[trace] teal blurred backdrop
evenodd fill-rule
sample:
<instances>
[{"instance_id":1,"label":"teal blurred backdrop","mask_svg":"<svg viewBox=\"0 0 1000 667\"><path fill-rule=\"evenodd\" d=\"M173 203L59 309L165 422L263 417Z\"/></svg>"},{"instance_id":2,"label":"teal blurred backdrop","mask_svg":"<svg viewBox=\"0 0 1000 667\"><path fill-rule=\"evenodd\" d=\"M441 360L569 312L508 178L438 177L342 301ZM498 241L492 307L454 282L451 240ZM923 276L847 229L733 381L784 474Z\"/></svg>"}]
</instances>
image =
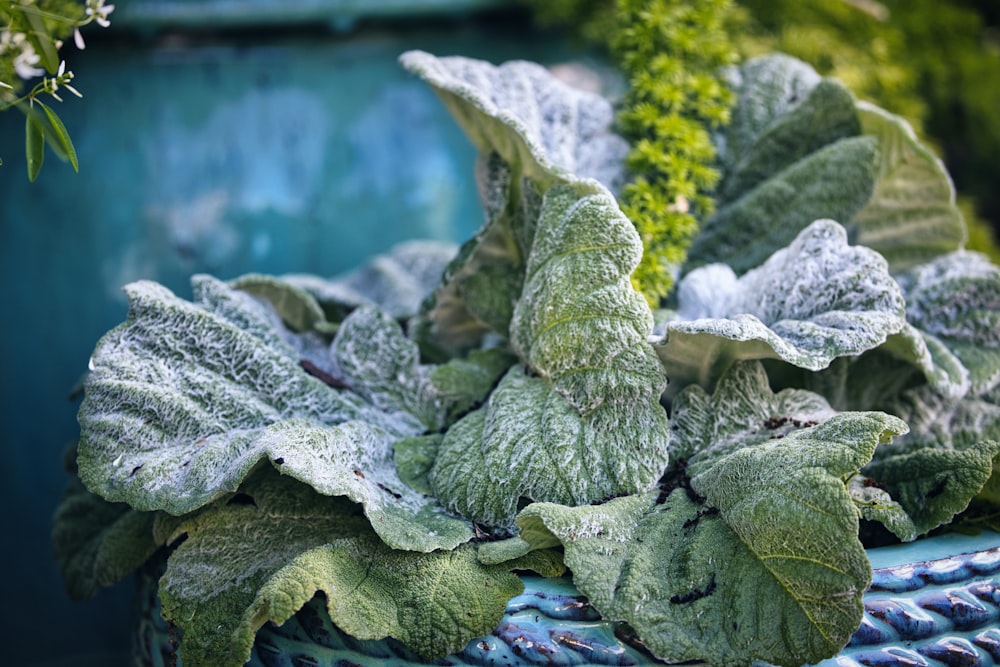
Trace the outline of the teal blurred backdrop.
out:
<instances>
[{"instance_id":1,"label":"teal blurred backdrop","mask_svg":"<svg viewBox=\"0 0 1000 667\"><path fill-rule=\"evenodd\" d=\"M63 50L85 98L57 106L79 153L80 174L49 153L37 183L28 184L24 161L24 118L17 111L0 115L0 277L4 309L0 339L3 458L0 473L4 527L0 664L21 667L104 667L129 664L130 585L120 585L87 602L70 602L63 590L49 547L50 521L67 480L60 463L64 451L77 438L76 401L68 399L98 338L127 315L121 285L137 279L154 279L187 297L189 276L205 271L227 279L249 272L337 274L402 240L414 238L465 239L482 219L472 175L474 151L431 91L396 65L398 53L416 47L441 55L462 54L498 62L519 57L552 64L578 56L562 41L532 32L526 19L495 0L349 2L333 0L119 0L110 30L88 30L88 49L79 53L69 44Z\"/></svg>"}]
</instances>

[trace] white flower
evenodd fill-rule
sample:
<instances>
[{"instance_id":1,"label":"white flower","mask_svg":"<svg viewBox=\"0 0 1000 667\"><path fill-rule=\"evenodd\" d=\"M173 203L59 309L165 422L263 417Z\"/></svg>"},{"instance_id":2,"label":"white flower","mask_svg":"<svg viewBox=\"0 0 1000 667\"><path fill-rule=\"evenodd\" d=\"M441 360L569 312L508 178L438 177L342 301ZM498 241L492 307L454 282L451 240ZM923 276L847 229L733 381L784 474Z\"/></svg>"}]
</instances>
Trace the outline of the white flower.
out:
<instances>
[{"instance_id":1,"label":"white flower","mask_svg":"<svg viewBox=\"0 0 1000 667\"><path fill-rule=\"evenodd\" d=\"M74 39L76 47L80 50L84 50L86 47L81 31L77 27L74 31Z\"/></svg>"},{"instance_id":2,"label":"white flower","mask_svg":"<svg viewBox=\"0 0 1000 667\"><path fill-rule=\"evenodd\" d=\"M21 51L15 58L13 63L15 71L19 77L26 80L31 79L44 74L44 70L34 66L40 61L40 57L34 50L33 46L28 42L21 43Z\"/></svg>"},{"instance_id":3,"label":"white flower","mask_svg":"<svg viewBox=\"0 0 1000 667\"><path fill-rule=\"evenodd\" d=\"M31 79L44 74L44 70L34 66L40 61L40 57L36 52L24 33L13 33L7 29L2 29L0 33L0 54L9 51L19 51L13 62L14 70L21 79Z\"/></svg>"},{"instance_id":4,"label":"white flower","mask_svg":"<svg viewBox=\"0 0 1000 667\"><path fill-rule=\"evenodd\" d=\"M65 60L61 61L56 77L44 79L44 90L61 103L62 99L57 93L60 86L68 90L78 97L82 97L81 93L68 83L75 77L72 71L66 71L66 65Z\"/></svg>"},{"instance_id":5,"label":"white flower","mask_svg":"<svg viewBox=\"0 0 1000 667\"><path fill-rule=\"evenodd\" d=\"M110 26L110 22L108 16L115 10L115 4L105 5L105 0L87 0L86 15L91 17L102 27L106 28Z\"/></svg>"}]
</instances>

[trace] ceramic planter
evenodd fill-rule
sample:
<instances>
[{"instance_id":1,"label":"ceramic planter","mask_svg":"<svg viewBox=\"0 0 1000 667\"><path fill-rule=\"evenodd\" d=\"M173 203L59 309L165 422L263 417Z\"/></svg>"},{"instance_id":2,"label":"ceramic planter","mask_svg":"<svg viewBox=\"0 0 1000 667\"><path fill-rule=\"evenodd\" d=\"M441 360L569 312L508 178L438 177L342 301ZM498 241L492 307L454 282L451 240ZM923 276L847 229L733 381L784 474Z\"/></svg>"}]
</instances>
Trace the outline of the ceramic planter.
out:
<instances>
[{"instance_id":1,"label":"ceramic planter","mask_svg":"<svg viewBox=\"0 0 1000 667\"><path fill-rule=\"evenodd\" d=\"M952 534L923 539L911 544L872 549L868 552L873 568L873 584L865 596L865 615L861 626L840 655L820 663L824 667L982 665L1000 664L1000 533L985 532L977 536ZM432 663L423 662L395 640L360 641L339 631L330 621L321 598L315 598L283 626L266 625L259 630L249 665L256 667L329 667L381 665L400 667L425 664L494 666L561 665L663 665L642 648L642 644L624 624L605 621L566 578L549 580L524 576L525 592L509 601L504 617L493 634L471 641L462 652ZM178 637L171 634L157 612L154 578L147 576L140 587L145 613L136 642L137 664L149 667L174 664Z\"/></svg>"}]
</instances>

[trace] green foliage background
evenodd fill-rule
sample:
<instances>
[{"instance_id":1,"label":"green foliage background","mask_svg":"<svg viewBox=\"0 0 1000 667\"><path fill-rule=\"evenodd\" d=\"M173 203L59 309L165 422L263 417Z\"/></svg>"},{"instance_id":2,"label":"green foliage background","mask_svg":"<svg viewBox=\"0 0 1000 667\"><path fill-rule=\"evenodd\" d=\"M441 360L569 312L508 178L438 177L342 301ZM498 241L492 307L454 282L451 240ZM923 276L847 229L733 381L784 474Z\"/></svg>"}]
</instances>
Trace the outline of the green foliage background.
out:
<instances>
[{"instance_id":1,"label":"green foliage background","mask_svg":"<svg viewBox=\"0 0 1000 667\"><path fill-rule=\"evenodd\" d=\"M953 176L970 230L969 247L1000 258L995 238L1000 226L1000 191L995 187L1000 146L1000 3L990 0L737 0L727 31L743 58L780 50L810 63L822 74L840 79L858 96L907 118L921 137L935 147ZM521 0L530 6L541 26L566 26L585 42L602 47L616 38L609 34L622 3L611 0Z\"/></svg>"}]
</instances>

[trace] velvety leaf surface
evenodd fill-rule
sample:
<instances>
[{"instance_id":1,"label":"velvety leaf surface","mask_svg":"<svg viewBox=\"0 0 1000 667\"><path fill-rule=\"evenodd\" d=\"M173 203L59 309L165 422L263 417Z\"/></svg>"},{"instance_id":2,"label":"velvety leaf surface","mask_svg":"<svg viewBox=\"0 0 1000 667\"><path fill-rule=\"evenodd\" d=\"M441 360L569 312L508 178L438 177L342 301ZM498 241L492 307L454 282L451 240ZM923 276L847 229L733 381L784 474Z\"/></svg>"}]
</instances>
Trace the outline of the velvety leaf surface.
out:
<instances>
[{"instance_id":1,"label":"velvety leaf surface","mask_svg":"<svg viewBox=\"0 0 1000 667\"><path fill-rule=\"evenodd\" d=\"M870 580L870 568L858 536L858 510L845 481L868 463L877 445L907 430L900 420L882 413L832 413L821 397L793 389L771 394L759 362L739 364L726 375L713 397L692 386L678 397L672 424L676 457L660 493L617 498L600 505L571 508L549 503L531 504L519 514L520 540L543 547L554 537L564 544L566 564L574 574L574 583L607 618L628 621L655 655L670 662L703 660L714 665L746 665L758 660L785 665L807 664L831 656L846 643L862 619L861 597Z\"/></svg>"},{"instance_id":2,"label":"velvety leaf surface","mask_svg":"<svg viewBox=\"0 0 1000 667\"><path fill-rule=\"evenodd\" d=\"M851 227L857 229L856 242L876 250L885 257L894 273L960 249L967 238L962 215L955 202L954 187L944 166L927 147L920 143L910 125L903 119L868 103L858 101L857 110L864 134L878 138L878 177L872 199L852 218Z\"/></svg>"},{"instance_id":3,"label":"velvety leaf surface","mask_svg":"<svg viewBox=\"0 0 1000 667\"><path fill-rule=\"evenodd\" d=\"M732 121L717 140L724 176L716 197L720 206L735 200L772 176L812 153L840 139L861 134L853 96L843 85L833 79L820 79L811 66L780 53L753 59L731 72L730 78L738 101L732 113Z\"/></svg>"},{"instance_id":4,"label":"velvety leaf surface","mask_svg":"<svg viewBox=\"0 0 1000 667\"><path fill-rule=\"evenodd\" d=\"M981 398L967 397L957 399L941 394L928 384L904 391L889 409L907 421L912 431L888 447L880 448L872 462L864 470L864 474L892 495L912 520L916 537L952 520L954 516L966 509L972 499L984 489L993 474L1000 448L1000 406Z\"/></svg>"},{"instance_id":5,"label":"velvety leaf surface","mask_svg":"<svg viewBox=\"0 0 1000 667\"><path fill-rule=\"evenodd\" d=\"M458 247L453 243L441 241L414 240L395 245L386 253L371 258L357 268L329 279L303 274L282 275L280 281L294 286L311 294L331 320L339 321L349 310L362 305L374 305L396 318L407 318L416 314L422 301L439 282L444 269L457 253Z\"/></svg>"},{"instance_id":6,"label":"velvety leaf surface","mask_svg":"<svg viewBox=\"0 0 1000 667\"><path fill-rule=\"evenodd\" d=\"M537 64L517 61L495 66L487 62L458 57L438 58L416 50L401 55L402 65L427 81L481 153L477 166L477 181L486 216L484 227L465 246L447 270L442 285L428 301L417 327L420 339L451 353L475 347L487 331L506 337L514 303L518 297L542 197L555 182L587 182L594 193L604 190L597 182L613 190L623 182L627 143L611 131L615 115L610 103L599 95L571 88Z\"/></svg>"},{"instance_id":7,"label":"velvety leaf surface","mask_svg":"<svg viewBox=\"0 0 1000 667\"><path fill-rule=\"evenodd\" d=\"M712 395L696 385L689 386L673 400L671 412L671 454L675 465L685 461L687 474L692 474L722 455L746 447L781 438L798 429L814 426L836 414L824 397L813 392L796 389L785 389L777 393L771 391L767 374L759 361L741 361L733 364L717 385Z\"/></svg>"},{"instance_id":8,"label":"velvety leaf surface","mask_svg":"<svg viewBox=\"0 0 1000 667\"><path fill-rule=\"evenodd\" d=\"M775 251L786 246L813 221L826 218L841 221L851 220L870 199L874 188L877 151L877 141L871 137L848 137L823 147L774 175L731 203L719 208L716 213L705 221L689 252L687 268L723 261L739 274L759 264Z\"/></svg>"},{"instance_id":9,"label":"velvety leaf surface","mask_svg":"<svg viewBox=\"0 0 1000 667\"><path fill-rule=\"evenodd\" d=\"M484 400L502 376L517 360L515 355L503 348L491 348L480 350L473 350L464 358L453 359L444 364L434 367L429 376L436 393L444 399L449 406L448 422L451 423L453 417L460 416Z\"/></svg>"},{"instance_id":10,"label":"velvety leaf surface","mask_svg":"<svg viewBox=\"0 0 1000 667\"><path fill-rule=\"evenodd\" d=\"M914 528L913 534L899 534L891 523L885 524L902 539L912 539L952 520L955 515L965 510L974 496L981 491L992 473L994 460L1000 452L1000 442L992 440L980 440L960 450L922 447L910 447L895 455L887 454L865 468L865 474L887 490L912 520Z\"/></svg>"},{"instance_id":11,"label":"velvety leaf surface","mask_svg":"<svg viewBox=\"0 0 1000 667\"><path fill-rule=\"evenodd\" d=\"M517 175L518 165L507 165L496 151L480 154L477 166L477 180L486 215L486 221L473 237L464 244L456 257L447 267L440 284L424 303L420 316L415 319L413 329L425 347L439 348L443 357L453 356L480 345L484 336L490 332L506 337L516 301L523 285L524 264L529 252L543 196L533 181Z\"/></svg>"},{"instance_id":12,"label":"velvety leaf surface","mask_svg":"<svg viewBox=\"0 0 1000 667\"><path fill-rule=\"evenodd\" d=\"M555 186L546 195L528 262L523 293L516 305L511 327L511 344L529 366L510 369L484 406L458 422L445 436L429 478L436 495L451 509L489 526L510 526L520 497L574 504L651 488L666 464L667 420L659 401L665 379L647 338L653 319L641 296L632 290L628 277L642 251L635 230L607 194L590 194L584 185Z\"/></svg>"},{"instance_id":13,"label":"velvety leaf surface","mask_svg":"<svg viewBox=\"0 0 1000 667\"><path fill-rule=\"evenodd\" d=\"M405 336L399 324L389 315L374 306L366 305L356 309L343 321L330 347L332 374L381 411L395 420L408 425L406 435L441 428L451 407L437 391L430 378L433 367L420 363L420 353L416 344Z\"/></svg>"},{"instance_id":14,"label":"velvety leaf surface","mask_svg":"<svg viewBox=\"0 0 1000 667\"><path fill-rule=\"evenodd\" d=\"M583 416L609 402L621 407L636 403L654 403L666 382L647 339L652 330L652 315L643 297L631 287L629 276L641 257L642 245L629 220L619 210L614 199L607 193L591 193L586 186L554 186L546 195L527 265L522 295L516 304L510 330L511 346L534 372L544 379Z\"/></svg>"},{"instance_id":15,"label":"velvety leaf surface","mask_svg":"<svg viewBox=\"0 0 1000 667\"><path fill-rule=\"evenodd\" d=\"M823 79L809 64L785 54L776 53L751 59L736 67L727 68L724 73L728 84L737 96L737 101L731 111L731 119L721 135L715 139L718 144L718 157L728 172L735 165L745 161L745 157L753 148L759 137L765 134L787 115L795 111L809 96L811 92Z\"/></svg>"},{"instance_id":16,"label":"velvety leaf surface","mask_svg":"<svg viewBox=\"0 0 1000 667\"><path fill-rule=\"evenodd\" d=\"M972 393L978 395L988 392L1000 382L1000 269L994 265L982 254L964 251L958 251L937 258L898 276L907 300L907 318L917 328L936 338L968 368Z\"/></svg>"},{"instance_id":17,"label":"velvety leaf surface","mask_svg":"<svg viewBox=\"0 0 1000 667\"><path fill-rule=\"evenodd\" d=\"M261 274L249 274L230 281L229 286L257 297L269 303L289 329L296 332L310 331L325 322L325 315L319 304L311 294L302 288L281 279Z\"/></svg>"},{"instance_id":18,"label":"velvety leaf surface","mask_svg":"<svg viewBox=\"0 0 1000 667\"><path fill-rule=\"evenodd\" d=\"M266 469L249 479L238 494L202 510L179 525L170 541L178 543L159 586L164 615L184 632L180 658L190 667L238 667L248 659L256 630L267 621L284 622L316 594L324 593L332 622L359 639L398 638L425 657L438 657L461 648L468 641L493 629L502 615L507 600L521 591L522 584L507 566L480 565L473 546L428 553L391 550L376 536L355 505L342 499L320 496L306 486ZM520 567L537 567L544 575L558 574L562 568L557 556L543 553L515 564Z\"/></svg>"},{"instance_id":19,"label":"velvety leaf surface","mask_svg":"<svg viewBox=\"0 0 1000 667\"><path fill-rule=\"evenodd\" d=\"M866 248L848 245L846 231L834 221L818 220L802 231L790 246L774 254L764 264L738 278L726 265L705 266L688 274L679 286L677 319L666 323L666 334L656 348L673 387L679 388L693 382L710 388L733 360L775 358L812 371L824 368L836 357L857 355L879 346L906 326L902 294L881 256Z\"/></svg>"},{"instance_id":20,"label":"velvety leaf surface","mask_svg":"<svg viewBox=\"0 0 1000 667\"><path fill-rule=\"evenodd\" d=\"M398 440L393 444L394 460L399 477L407 485L418 492L433 496L433 490L428 480L428 476L431 470L444 436L441 432L420 436L414 436Z\"/></svg>"},{"instance_id":21,"label":"velvety leaf surface","mask_svg":"<svg viewBox=\"0 0 1000 667\"><path fill-rule=\"evenodd\" d=\"M82 434L79 458L80 476L91 490L111 501L124 501L141 510L162 509L175 514L188 513L233 490L264 460L326 495L344 495L363 505L380 535L393 547L423 550L452 547L472 537L468 524L443 514L430 499L408 489L397 477L392 459L392 441L419 432L416 419L387 414L357 394L329 386L303 369L295 349L284 341L278 315L257 300L214 279L202 276L194 280L195 303L182 301L160 285L138 282L126 288L131 301L128 321L102 338L94 354L80 415Z\"/></svg>"},{"instance_id":22,"label":"velvety leaf surface","mask_svg":"<svg viewBox=\"0 0 1000 667\"><path fill-rule=\"evenodd\" d=\"M610 131L614 121L614 111L610 103L599 95L570 87L557 79L542 66L527 61L514 61L495 66L487 62L463 57L437 57L421 51L409 51L399 58L403 66L429 83L473 143L482 151L497 151L509 165L516 165L515 171L541 183L550 184L558 178L594 178L613 190L623 179L624 157L628 149L626 141Z\"/></svg>"},{"instance_id":23,"label":"velvety leaf surface","mask_svg":"<svg viewBox=\"0 0 1000 667\"><path fill-rule=\"evenodd\" d=\"M855 502L861 519L881 524L900 540L906 542L914 540L920 533L917 523L902 504L893 499L892 495L877 481L860 473L851 478L848 483L848 491Z\"/></svg>"},{"instance_id":24,"label":"velvety leaf surface","mask_svg":"<svg viewBox=\"0 0 1000 667\"><path fill-rule=\"evenodd\" d=\"M102 587L113 585L129 576L158 549L153 532L154 513L138 512L123 503L110 503L87 491L78 480L73 480L57 509L53 524L52 541L54 556L71 598L79 600L91 597Z\"/></svg>"}]
</instances>

